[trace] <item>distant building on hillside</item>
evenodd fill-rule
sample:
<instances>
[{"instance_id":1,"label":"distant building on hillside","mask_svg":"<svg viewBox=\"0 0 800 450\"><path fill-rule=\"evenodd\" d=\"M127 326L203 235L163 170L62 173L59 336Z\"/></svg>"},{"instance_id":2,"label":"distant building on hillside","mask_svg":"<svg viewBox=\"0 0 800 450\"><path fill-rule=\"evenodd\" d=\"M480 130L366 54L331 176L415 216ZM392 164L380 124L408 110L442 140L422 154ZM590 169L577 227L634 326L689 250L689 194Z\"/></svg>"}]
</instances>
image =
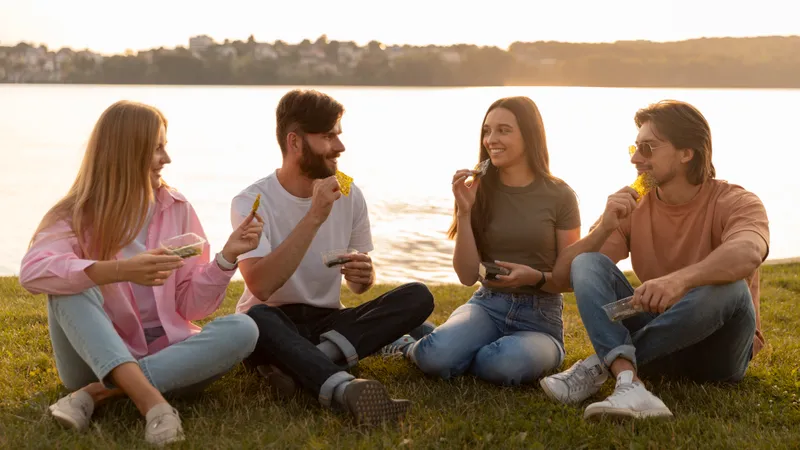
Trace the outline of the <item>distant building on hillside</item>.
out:
<instances>
[{"instance_id":1,"label":"distant building on hillside","mask_svg":"<svg viewBox=\"0 0 800 450\"><path fill-rule=\"evenodd\" d=\"M190 51L196 54L202 53L208 48L215 44L212 38L206 35L201 35L189 38L189 47Z\"/></svg>"}]
</instances>

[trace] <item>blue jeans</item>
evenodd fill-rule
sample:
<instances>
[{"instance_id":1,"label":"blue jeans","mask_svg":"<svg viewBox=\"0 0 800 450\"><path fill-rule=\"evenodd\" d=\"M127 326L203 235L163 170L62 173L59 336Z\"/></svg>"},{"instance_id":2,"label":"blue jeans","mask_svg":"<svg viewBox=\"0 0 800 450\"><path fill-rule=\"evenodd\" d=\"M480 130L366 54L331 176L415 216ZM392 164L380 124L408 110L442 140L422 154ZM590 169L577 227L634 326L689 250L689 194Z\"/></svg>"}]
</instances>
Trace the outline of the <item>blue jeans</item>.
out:
<instances>
[{"instance_id":1,"label":"blue jeans","mask_svg":"<svg viewBox=\"0 0 800 450\"><path fill-rule=\"evenodd\" d=\"M633 289L624 275L608 257L599 253L586 253L574 258L571 269L571 280L581 317L598 357L608 366L617 358L624 358L639 366L642 373L648 374L689 378L698 381L738 381L742 379L752 356L752 347L755 334L755 312L749 288L743 280L728 284L703 286L690 290L683 298L662 314L642 313L619 322L612 322L603 311L602 306L633 294Z\"/></svg>"},{"instance_id":2,"label":"blue jeans","mask_svg":"<svg viewBox=\"0 0 800 450\"><path fill-rule=\"evenodd\" d=\"M253 351L258 337L258 330L252 319L242 314L231 315L215 319L206 325L200 333L138 360L133 357L103 308L103 298L99 288L95 287L78 294L65 296L49 296L48 301L48 318L50 334L59 376L66 387L72 392L96 381L110 382L106 378L115 367L127 362L137 362L150 383L162 393L180 394L197 392L240 362Z\"/></svg>"},{"instance_id":3,"label":"blue jeans","mask_svg":"<svg viewBox=\"0 0 800 450\"><path fill-rule=\"evenodd\" d=\"M447 379L469 371L481 379L500 385L516 385L533 382L545 373L558 367L564 358L562 313L563 307L561 294L533 295L510 294L495 292L481 286L468 302L457 308L444 323L428 335L410 346L407 355L424 373Z\"/></svg>"}]
</instances>

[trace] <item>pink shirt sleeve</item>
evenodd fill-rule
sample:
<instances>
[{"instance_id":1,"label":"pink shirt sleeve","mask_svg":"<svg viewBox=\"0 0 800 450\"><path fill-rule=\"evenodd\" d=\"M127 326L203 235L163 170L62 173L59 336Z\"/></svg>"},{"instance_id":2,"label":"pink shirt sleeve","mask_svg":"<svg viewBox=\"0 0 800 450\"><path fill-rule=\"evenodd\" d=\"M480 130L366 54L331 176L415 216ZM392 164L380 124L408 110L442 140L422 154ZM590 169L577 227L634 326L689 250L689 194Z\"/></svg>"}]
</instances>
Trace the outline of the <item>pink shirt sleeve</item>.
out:
<instances>
[{"instance_id":1,"label":"pink shirt sleeve","mask_svg":"<svg viewBox=\"0 0 800 450\"><path fill-rule=\"evenodd\" d=\"M178 313L187 320L200 320L214 313L220 306L225 297L227 287L236 270L224 271L216 263L210 255L210 246L206 242L202 254L197 257L187 259L185 266L177 271L177 282L175 296ZM187 202L187 228L183 233L191 232L205 238L204 231L192 206Z\"/></svg>"},{"instance_id":2,"label":"pink shirt sleeve","mask_svg":"<svg viewBox=\"0 0 800 450\"><path fill-rule=\"evenodd\" d=\"M85 269L97 261L82 258L77 239L66 222L61 221L37 234L35 241L22 260L20 274L20 283L25 289L34 294L69 295L82 292L96 285L85 273Z\"/></svg>"}]
</instances>

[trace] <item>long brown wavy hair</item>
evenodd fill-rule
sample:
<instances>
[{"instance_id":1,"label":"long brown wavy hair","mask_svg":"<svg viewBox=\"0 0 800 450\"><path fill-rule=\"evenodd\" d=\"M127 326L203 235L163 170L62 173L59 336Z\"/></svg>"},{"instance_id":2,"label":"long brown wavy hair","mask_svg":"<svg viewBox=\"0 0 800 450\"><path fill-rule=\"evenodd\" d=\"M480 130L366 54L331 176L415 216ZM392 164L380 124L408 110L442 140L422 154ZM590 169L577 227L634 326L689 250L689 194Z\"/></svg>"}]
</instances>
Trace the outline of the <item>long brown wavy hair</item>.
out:
<instances>
[{"instance_id":1,"label":"long brown wavy hair","mask_svg":"<svg viewBox=\"0 0 800 450\"><path fill-rule=\"evenodd\" d=\"M65 196L54 205L44 216L31 241L31 245L40 232L61 220L67 221L78 242L85 257L100 260L113 259L117 253L135 239L145 222L150 202L155 198L150 179L150 167L158 142L161 125L167 127L167 120L159 110L149 105L128 101L120 101L106 108L95 125L86 148L80 168L73 184Z\"/></svg>"},{"instance_id":2,"label":"long brown wavy hair","mask_svg":"<svg viewBox=\"0 0 800 450\"><path fill-rule=\"evenodd\" d=\"M482 122L485 123L486 118L491 111L498 108L504 108L508 110L516 117L523 140L525 156L529 166L537 178L541 177L546 181L562 184L562 180L552 175L549 166L549 156L543 122L539 109L532 99L524 96L515 96L500 99L491 104L486 113ZM482 257L485 240L485 233L491 218L491 207L490 200L499 182L499 172L495 167L491 167L482 179L476 193L476 200L471 212L471 223L478 250ZM456 203L454 207L453 221L448 231L448 238L453 239L457 236L457 219L458 207ZM489 158L488 149L483 145L484 133L482 126L480 138L479 163Z\"/></svg>"}]
</instances>

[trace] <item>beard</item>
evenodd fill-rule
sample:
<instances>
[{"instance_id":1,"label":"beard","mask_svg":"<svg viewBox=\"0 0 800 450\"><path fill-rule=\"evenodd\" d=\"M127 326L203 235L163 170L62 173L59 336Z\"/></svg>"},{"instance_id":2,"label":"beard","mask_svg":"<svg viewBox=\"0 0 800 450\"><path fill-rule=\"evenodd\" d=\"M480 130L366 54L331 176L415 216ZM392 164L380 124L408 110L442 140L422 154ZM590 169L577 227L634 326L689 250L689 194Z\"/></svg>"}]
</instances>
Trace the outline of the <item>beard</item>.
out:
<instances>
[{"instance_id":1,"label":"beard","mask_svg":"<svg viewBox=\"0 0 800 450\"><path fill-rule=\"evenodd\" d=\"M304 135L302 138L302 157L300 161L300 169L302 174L310 179L322 179L327 178L335 174L335 171L330 169L327 164L327 157L316 153L312 150L311 146Z\"/></svg>"},{"instance_id":2,"label":"beard","mask_svg":"<svg viewBox=\"0 0 800 450\"><path fill-rule=\"evenodd\" d=\"M663 187L667 185L677 178L679 174L679 169L676 167L674 167L662 176L656 178L655 176L652 177L654 181L656 186Z\"/></svg>"}]
</instances>

